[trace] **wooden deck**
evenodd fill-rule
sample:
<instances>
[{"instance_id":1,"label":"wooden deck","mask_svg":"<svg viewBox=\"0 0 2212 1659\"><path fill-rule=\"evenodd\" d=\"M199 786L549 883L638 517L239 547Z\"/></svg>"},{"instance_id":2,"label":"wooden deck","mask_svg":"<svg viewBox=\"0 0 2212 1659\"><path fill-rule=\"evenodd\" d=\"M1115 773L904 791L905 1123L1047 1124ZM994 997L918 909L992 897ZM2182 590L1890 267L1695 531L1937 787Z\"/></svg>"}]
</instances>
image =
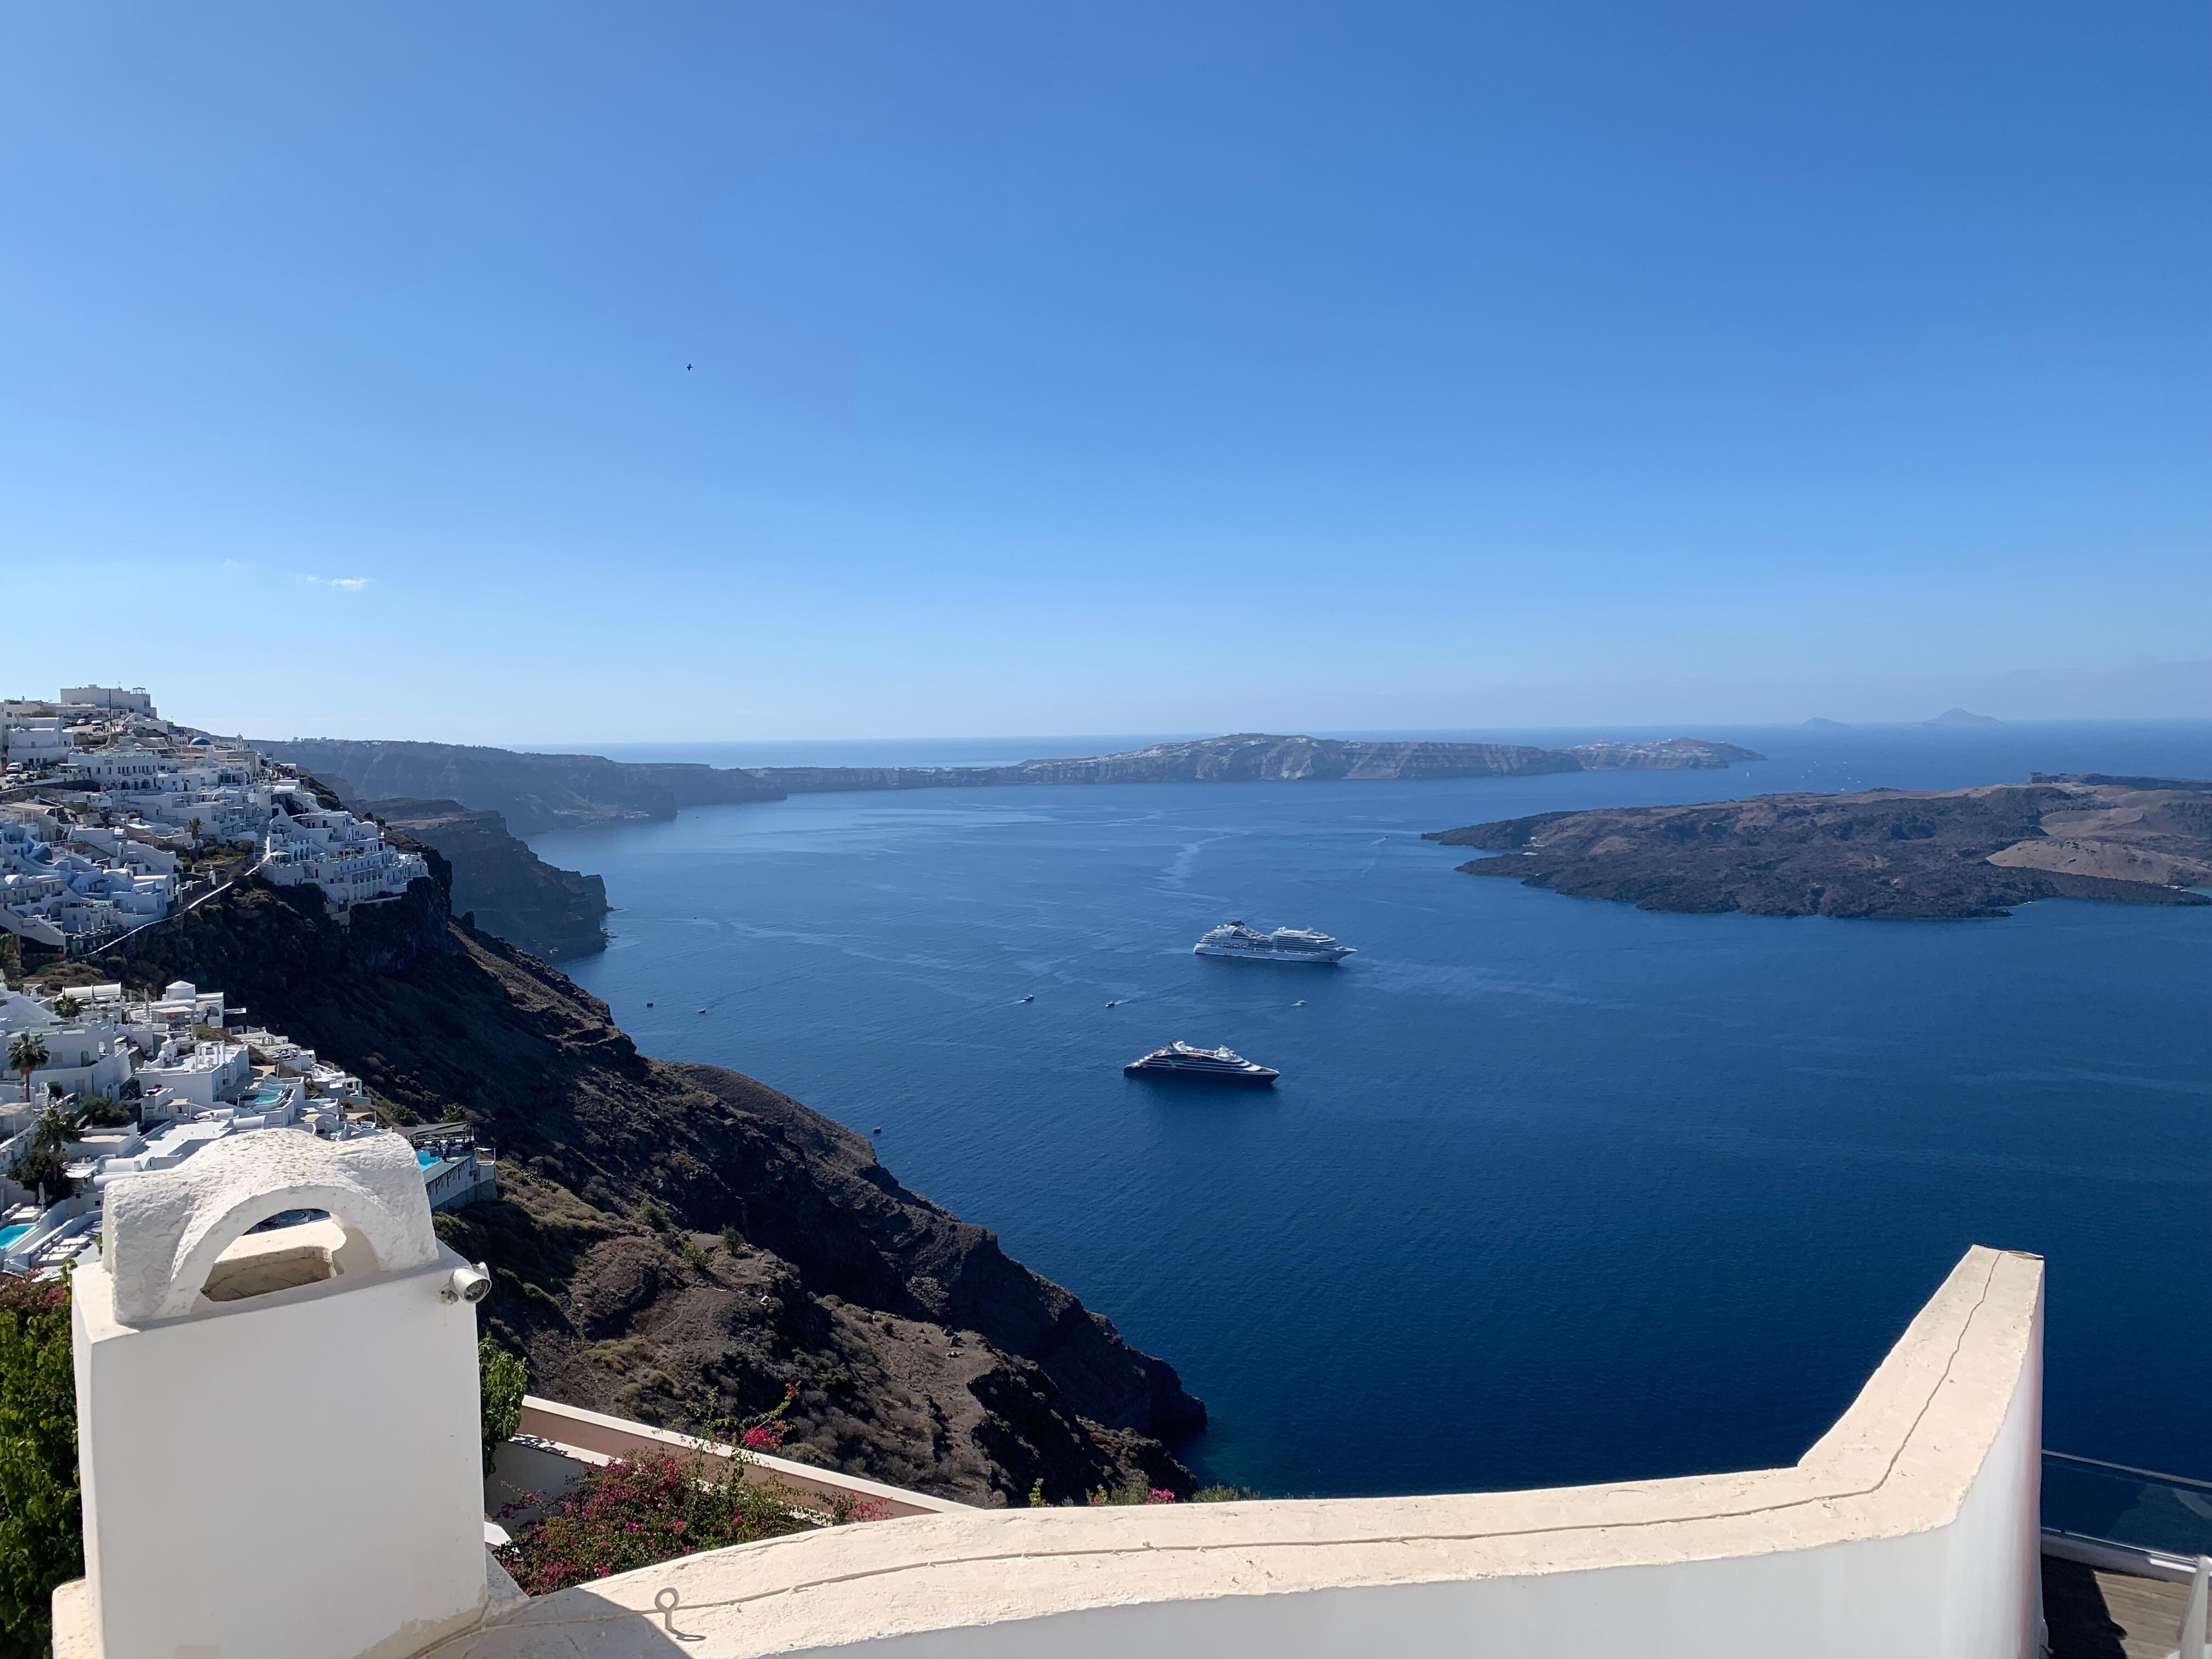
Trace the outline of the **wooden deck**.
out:
<instances>
[{"instance_id":1,"label":"wooden deck","mask_svg":"<svg viewBox=\"0 0 2212 1659\"><path fill-rule=\"evenodd\" d=\"M2085 1565L2046 1556L2042 1560L2045 1615L2049 1633L2051 1659L2161 1659L2175 1651L2179 1629L2190 1590L2187 1585L2100 1571Z\"/></svg>"}]
</instances>

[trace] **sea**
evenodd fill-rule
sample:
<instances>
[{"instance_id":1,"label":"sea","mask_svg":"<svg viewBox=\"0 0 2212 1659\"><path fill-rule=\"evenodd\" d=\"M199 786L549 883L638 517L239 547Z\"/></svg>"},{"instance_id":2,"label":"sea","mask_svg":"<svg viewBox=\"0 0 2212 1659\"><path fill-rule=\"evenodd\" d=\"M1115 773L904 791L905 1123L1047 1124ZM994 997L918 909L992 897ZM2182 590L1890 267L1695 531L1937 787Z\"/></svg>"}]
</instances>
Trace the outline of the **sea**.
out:
<instances>
[{"instance_id":1,"label":"sea","mask_svg":"<svg viewBox=\"0 0 2212 1659\"><path fill-rule=\"evenodd\" d=\"M1723 771L1607 772L1446 781L1020 787L809 796L534 838L542 857L604 876L615 911L605 953L562 963L653 1055L734 1066L868 1135L900 1182L975 1223L1177 1369L1211 1419L1182 1454L1203 1477L1276 1497L1467 1491L1692 1474L1793 1462L1826 1429L1969 1244L2036 1252L2047 1260L2047 1447L2131 1465L2212 1478L2212 909L2038 902L2000 921L1887 922L1654 914L1454 872L1466 857L1421 832L1539 811L1876 787L1951 788L2074 769L2212 777L2212 721L2009 725L1988 730L1696 728L1768 757ZM950 764L1111 751L1157 733L941 743L618 745L593 753L720 764ZM1125 1061L1173 1039L1229 1046L1283 1073L1268 1091L1202 1093L1121 1075ZM1336 969L1254 965L1194 956L1199 933L1226 920L1325 928L1358 952ZM1678 732L1420 733L1546 743Z\"/></svg>"}]
</instances>

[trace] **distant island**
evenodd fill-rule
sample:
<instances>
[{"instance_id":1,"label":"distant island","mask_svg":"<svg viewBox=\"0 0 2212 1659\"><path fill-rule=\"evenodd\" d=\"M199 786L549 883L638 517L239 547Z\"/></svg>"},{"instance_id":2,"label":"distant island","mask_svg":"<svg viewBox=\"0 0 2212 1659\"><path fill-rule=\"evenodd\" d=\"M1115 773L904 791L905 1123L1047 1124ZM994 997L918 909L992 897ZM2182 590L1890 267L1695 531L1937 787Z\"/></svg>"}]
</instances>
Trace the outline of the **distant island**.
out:
<instances>
[{"instance_id":1,"label":"distant island","mask_svg":"<svg viewBox=\"0 0 2212 1659\"><path fill-rule=\"evenodd\" d=\"M1880 789L1847 795L1780 794L1714 804L1547 813L1430 834L1426 840L1507 854L1457 866L1465 873L1514 879L1574 896L1613 900L1656 911L1898 919L1960 919L2007 915L2011 906L2055 896L2138 904L2201 905L2212 901L2190 888L2212 883L2212 781L2038 773L2030 782L1931 793Z\"/></svg>"},{"instance_id":2,"label":"distant island","mask_svg":"<svg viewBox=\"0 0 2212 1659\"><path fill-rule=\"evenodd\" d=\"M1978 729L1999 727L2004 723L1995 717L1970 712L1961 708L1954 707L1931 719L1917 723L1925 729Z\"/></svg>"},{"instance_id":3,"label":"distant island","mask_svg":"<svg viewBox=\"0 0 2212 1659\"><path fill-rule=\"evenodd\" d=\"M255 740L259 750L314 773L350 802L391 798L450 802L499 813L516 836L608 821L667 819L687 806L777 799L800 793L1040 784L1425 780L1630 769L1719 769L1765 757L1739 745L1691 738L1581 744L1556 749L1510 744L1350 740L1248 733L1163 744L1104 757L1035 759L1003 766L914 768L817 767L719 769L700 764L620 763L598 756L531 754L492 748L414 742L330 739Z\"/></svg>"}]
</instances>

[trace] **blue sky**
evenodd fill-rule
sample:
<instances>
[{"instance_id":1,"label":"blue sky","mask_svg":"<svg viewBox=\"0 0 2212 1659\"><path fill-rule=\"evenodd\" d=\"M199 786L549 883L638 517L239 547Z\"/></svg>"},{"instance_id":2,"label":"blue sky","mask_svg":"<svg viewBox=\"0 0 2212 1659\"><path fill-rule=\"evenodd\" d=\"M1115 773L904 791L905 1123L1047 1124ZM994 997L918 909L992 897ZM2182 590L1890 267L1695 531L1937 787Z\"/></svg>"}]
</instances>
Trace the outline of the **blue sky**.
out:
<instances>
[{"instance_id":1,"label":"blue sky","mask_svg":"<svg viewBox=\"0 0 2212 1659\"><path fill-rule=\"evenodd\" d=\"M168 713L222 729L500 742L1910 718L1962 701L2010 718L2212 714L2212 323L2208 322L2212 24L2197 4L2064 5L942 3L12 6L0 20L0 556L10 604L0 692L93 677L151 686Z\"/></svg>"}]
</instances>

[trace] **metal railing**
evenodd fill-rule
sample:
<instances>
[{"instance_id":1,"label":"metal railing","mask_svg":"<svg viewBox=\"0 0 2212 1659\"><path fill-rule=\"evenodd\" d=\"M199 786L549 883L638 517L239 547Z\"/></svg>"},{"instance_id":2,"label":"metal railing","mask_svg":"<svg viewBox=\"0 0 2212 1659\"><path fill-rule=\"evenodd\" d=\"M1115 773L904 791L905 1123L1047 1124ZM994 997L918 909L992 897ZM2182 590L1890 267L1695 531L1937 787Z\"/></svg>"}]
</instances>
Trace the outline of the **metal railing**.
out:
<instances>
[{"instance_id":1,"label":"metal railing","mask_svg":"<svg viewBox=\"0 0 2212 1659\"><path fill-rule=\"evenodd\" d=\"M2045 1532L2186 1561L2212 1553L2212 1482L2047 1450L2042 1455L2042 1524Z\"/></svg>"}]
</instances>

